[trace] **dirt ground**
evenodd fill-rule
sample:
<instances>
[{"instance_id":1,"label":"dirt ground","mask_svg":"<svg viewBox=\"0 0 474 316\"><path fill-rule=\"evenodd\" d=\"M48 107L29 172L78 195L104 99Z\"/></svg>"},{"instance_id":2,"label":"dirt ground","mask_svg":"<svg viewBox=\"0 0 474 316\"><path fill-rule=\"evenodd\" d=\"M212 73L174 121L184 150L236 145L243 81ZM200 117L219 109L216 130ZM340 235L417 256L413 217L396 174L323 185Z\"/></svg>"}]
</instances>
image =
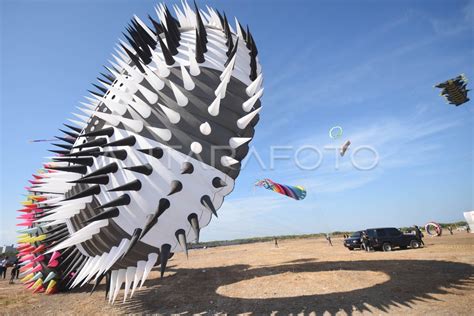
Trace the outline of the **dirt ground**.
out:
<instances>
[{"instance_id":1,"label":"dirt ground","mask_svg":"<svg viewBox=\"0 0 474 316\"><path fill-rule=\"evenodd\" d=\"M471 315L474 298L474 235L458 231L454 236L446 235L439 238L425 238L426 248L413 250L401 250L390 252L375 252L349 251L342 246L342 239L333 239L334 246L330 247L324 239L305 239L281 240L277 249L271 242L203 249L190 251L188 260L181 252L174 256L168 264L168 271L163 279L159 279L159 271L155 269L141 290L135 293L133 298L122 304L122 293L112 307L106 303L104 285L91 295L87 291L90 287L56 295L32 294L19 284L9 285L7 281L0 280L0 315L97 314L211 314L226 313L230 314L277 315L297 314L314 315L330 314L345 315L375 314L446 315Z\"/></svg>"}]
</instances>

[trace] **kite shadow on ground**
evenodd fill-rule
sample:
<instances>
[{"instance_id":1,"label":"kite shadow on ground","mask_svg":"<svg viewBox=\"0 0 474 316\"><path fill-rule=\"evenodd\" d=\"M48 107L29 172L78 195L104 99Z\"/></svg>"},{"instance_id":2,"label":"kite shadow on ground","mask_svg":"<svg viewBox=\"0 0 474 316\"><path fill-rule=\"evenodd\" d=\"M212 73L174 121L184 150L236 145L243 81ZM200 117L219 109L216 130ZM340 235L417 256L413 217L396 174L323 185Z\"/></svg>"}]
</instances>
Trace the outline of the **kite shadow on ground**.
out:
<instances>
[{"instance_id":1,"label":"kite shadow on ground","mask_svg":"<svg viewBox=\"0 0 474 316\"><path fill-rule=\"evenodd\" d=\"M304 312L306 314L313 312L321 313L328 312L332 314L343 311L350 315L355 311L369 311L371 307L387 312L390 307L403 306L411 307L418 301L436 300L434 294L448 294L453 289L463 289L474 283L474 267L468 264L444 261L420 260L367 260L365 261L288 263L280 266L252 268L247 265L237 265L200 269L169 269L173 274L162 279L156 278L147 281L147 288L135 293L134 297L122 306L127 313L197 314L202 313L221 313L236 314L240 313L269 314L275 311L284 314ZM322 272L334 273L338 271L359 274L363 277L364 272L379 272L386 277L383 282L363 288L347 291L290 297L250 298L230 297L221 295L217 292L220 287L256 278L287 273ZM331 283L326 285L331 289Z\"/></svg>"}]
</instances>

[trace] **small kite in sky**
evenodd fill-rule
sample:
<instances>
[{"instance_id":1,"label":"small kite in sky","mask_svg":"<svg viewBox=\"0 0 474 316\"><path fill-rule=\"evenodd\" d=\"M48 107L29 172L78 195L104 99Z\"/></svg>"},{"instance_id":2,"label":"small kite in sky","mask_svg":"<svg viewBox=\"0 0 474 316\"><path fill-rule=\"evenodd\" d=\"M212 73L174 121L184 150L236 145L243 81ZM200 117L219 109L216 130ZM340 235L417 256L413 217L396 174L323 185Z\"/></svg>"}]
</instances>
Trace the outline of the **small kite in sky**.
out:
<instances>
[{"instance_id":1,"label":"small kite in sky","mask_svg":"<svg viewBox=\"0 0 474 316\"><path fill-rule=\"evenodd\" d=\"M255 185L259 187L263 187L267 189L292 198L297 200L301 200L305 198L306 196L306 191L304 187L298 185L296 186L285 185L274 182L272 180L268 179L263 179L256 182Z\"/></svg>"},{"instance_id":2,"label":"small kite in sky","mask_svg":"<svg viewBox=\"0 0 474 316\"><path fill-rule=\"evenodd\" d=\"M467 95L469 90L467 88L467 79L463 73L455 78L445 81L434 86L441 89L442 89L440 95L445 97L445 98L449 104L453 104L458 106L469 101L470 100Z\"/></svg>"}]
</instances>

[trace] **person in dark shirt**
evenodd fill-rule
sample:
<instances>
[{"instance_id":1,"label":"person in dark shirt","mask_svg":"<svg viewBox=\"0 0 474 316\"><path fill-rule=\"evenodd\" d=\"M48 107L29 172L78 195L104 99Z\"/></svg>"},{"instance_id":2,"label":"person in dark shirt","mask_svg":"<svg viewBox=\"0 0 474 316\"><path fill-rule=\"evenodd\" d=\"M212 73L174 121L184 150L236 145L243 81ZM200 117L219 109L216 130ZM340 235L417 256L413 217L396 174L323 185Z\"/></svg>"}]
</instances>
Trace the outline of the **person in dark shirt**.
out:
<instances>
[{"instance_id":1,"label":"person in dark shirt","mask_svg":"<svg viewBox=\"0 0 474 316\"><path fill-rule=\"evenodd\" d=\"M19 270L19 264L16 262L15 262L12 268L11 275L10 279L9 284L13 284L14 283L14 279L17 278L18 278Z\"/></svg>"},{"instance_id":2,"label":"person in dark shirt","mask_svg":"<svg viewBox=\"0 0 474 316\"><path fill-rule=\"evenodd\" d=\"M425 246L425 245L422 239L424 236L423 234L417 225L414 225L415 231L415 235L417 239L418 240L419 240L422 245Z\"/></svg>"},{"instance_id":3,"label":"person in dark shirt","mask_svg":"<svg viewBox=\"0 0 474 316\"><path fill-rule=\"evenodd\" d=\"M361 240L362 246L366 252L370 251L370 241L366 231L363 231L361 234Z\"/></svg>"}]
</instances>

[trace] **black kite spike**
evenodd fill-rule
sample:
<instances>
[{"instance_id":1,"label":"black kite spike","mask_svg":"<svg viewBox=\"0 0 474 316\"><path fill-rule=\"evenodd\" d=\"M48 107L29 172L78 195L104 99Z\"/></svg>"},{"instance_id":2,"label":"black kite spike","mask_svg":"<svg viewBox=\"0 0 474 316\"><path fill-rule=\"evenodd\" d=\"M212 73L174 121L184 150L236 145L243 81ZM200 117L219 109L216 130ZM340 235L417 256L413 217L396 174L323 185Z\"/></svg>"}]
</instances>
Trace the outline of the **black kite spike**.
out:
<instances>
[{"instance_id":1,"label":"black kite spike","mask_svg":"<svg viewBox=\"0 0 474 316\"><path fill-rule=\"evenodd\" d=\"M59 129L60 131L69 136L75 139L80 136L79 135L79 134L68 131L62 130L64 129Z\"/></svg>"},{"instance_id":2,"label":"black kite spike","mask_svg":"<svg viewBox=\"0 0 474 316\"><path fill-rule=\"evenodd\" d=\"M197 28L201 37L204 42L204 47L207 42L207 33L205 29L204 23L203 23L201 15L199 10L195 1L194 2L196 12L196 16ZM204 50L207 51L207 49Z\"/></svg>"},{"instance_id":3,"label":"black kite spike","mask_svg":"<svg viewBox=\"0 0 474 316\"><path fill-rule=\"evenodd\" d=\"M97 175L99 176L95 176L84 178L79 179L77 180L71 181L68 183L76 183L95 184L100 184L105 185L109 183L109 176L107 175Z\"/></svg>"},{"instance_id":4,"label":"black kite spike","mask_svg":"<svg viewBox=\"0 0 474 316\"><path fill-rule=\"evenodd\" d=\"M159 159L163 157L163 149L159 147L154 147L156 148L144 149L139 149L137 150L145 154L152 156L157 159Z\"/></svg>"},{"instance_id":5,"label":"black kite spike","mask_svg":"<svg viewBox=\"0 0 474 316\"><path fill-rule=\"evenodd\" d=\"M188 256L188 251L186 237L185 231L184 229L180 229L175 232L175 236L177 240L180 245L184 250L187 258Z\"/></svg>"},{"instance_id":6,"label":"black kite spike","mask_svg":"<svg viewBox=\"0 0 474 316\"><path fill-rule=\"evenodd\" d=\"M163 32L163 27L160 23L156 21L149 15L148 16L149 20L152 22L154 29L155 27L155 32L154 32L158 37L159 35L159 34Z\"/></svg>"},{"instance_id":7,"label":"black kite spike","mask_svg":"<svg viewBox=\"0 0 474 316\"><path fill-rule=\"evenodd\" d=\"M140 190L142 186L141 182L137 179L130 182L115 188L108 190L108 192L127 191L138 191Z\"/></svg>"},{"instance_id":8,"label":"black kite spike","mask_svg":"<svg viewBox=\"0 0 474 316\"><path fill-rule=\"evenodd\" d=\"M93 83L92 85L105 94L107 91L107 89L98 85L97 85Z\"/></svg>"},{"instance_id":9,"label":"black kite spike","mask_svg":"<svg viewBox=\"0 0 474 316\"><path fill-rule=\"evenodd\" d=\"M75 139L62 137L56 136L54 137L65 142L70 143L68 144L73 144L75 143Z\"/></svg>"},{"instance_id":10,"label":"black kite spike","mask_svg":"<svg viewBox=\"0 0 474 316\"><path fill-rule=\"evenodd\" d=\"M161 36L159 36L157 37L160 44L161 49L163 54L164 55L166 64L169 66L173 65L175 62L175 61L172 55L166 46L161 38Z\"/></svg>"},{"instance_id":11,"label":"black kite spike","mask_svg":"<svg viewBox=\"0 0 474 316\"><path fill-rule=\"evenodd\" d=\"M124 253L121 257L123 259L130 251L135 245L138 241L142 232L142 229L138 228L136 228L133 233L128 246Z\"/></svg>"},{"instance_id":12,"label":"black kite spike","mask_svg":"<svg viewBox=\"0 0 474 316\"><path fill-rule=\"evenodd\" d=\"M99 185L96 185L89 187L86 189L71 196L70 196L63 200L65 201L67 201L71 200L85 197L95 195L100 194L101 190L101 189Z\"/></svg>"},{"instance_id":13,"label":"black kite spike","mask_svg":"<svg viewBox=\"0 0 474 316\"><path fill-rule=\"evenodd\" d=\"M131 201L130 197L128 194L124 194L109 202L94 208L95 210L100 209L102 209L110 207L116 207L120 206L129 205Z\"/></svg>"},{"instance_id":14,"label":"black kite spike","mask_svg":"<svg viewBox=\"0 0 474 316\"><path fill-rule=\"evenodd\" d=\"M104 156L116 159L122 160L122 161L126 159L128 155L126 150L116 150L114 151L105 151L100 153L101 156Z\"/></svg>"},{"instance_id":15,"label":"black kite spike","mask_svg":"<svg viewBox=\"0 0 474 316\"><path fill-rule=\"evenodd\" d=\"M84 221L84 223L89 223L100 220L114 218L119 216L120 214L120 212L118 208L114 207L114 208L98 214Z\"/></svg>"},{"instance_id":16,"label":"black kite spike","mask_svg":"<svg viewBox=\"0 0 474 316\"><path fill-rule=\"evenodd\" d=\"M94 292L97 287L101 282L106 275L107 274L102 273L97 279L93 286L90 293L91 296L93 292Z\"/></svg>"},{"instance_id":17,"label":"black kite spike","mask_svg":"<svg viewBox=\"0 0 474 316\"><path fill-rule=\"evenodd\" d=\"M78 158L68 157L56 157L52 160L59 162L67 162L82 165L92 166L94 162L93 158L87 157Z\"/></svg>"},{"instance_id":18,"label":"black kite spike","mask_svg":"<svg viewBox=\"0 0 474 316\"><path fill-rule=\"evenodd\" d=\"M68 150L47 150L50 152L62 155L66 155L70 153L70 151Z\"/></svg>"},{"instance_id":19,"label":"black kite spike","mask_svg":"<svg viewBox=\"0 0 474 316\"><path fill-rule=\"evenodd\" d=\"M160 274L161 278L163 278L168 260L170 255L171 245L167 244L163 244L161 247L160 252Z\"/></svg>"},{"instance_id":20,"label":"black kite spike","mask_svg":"<svg viewBox=\"0 0 474 316\"><path fill-rule=\"evenodd\" d=\"M143 174L148 175L150 175L153 171L153 169L151 165L150 164L147 164L143 165L129 167L125 167L123 168L131 171L136 172Z\"/></svg>"},{"instance_id":21,"label":"black kite spike","mask_svg":"<svg viewBox=\"0 0 474 316\"><path fill-rule=\"evenodd\" d=\"M67 153L66 156L91 156L98 157L100 152L101 151L97 148L93 148L85 150L74 152L75 153L69 152Z\"/></svg>"},{"instance_id":22,"label":"black kite spike","mask_svg":"<svg viewBox=\"0 0 474 316\"><path fill-rule=\"evenodd\" d=\"M237 51L238 48L239 38L237 38L234 46L228 57L227 61L225 62L224 66L227 67L227 66L235 55Z\"/></svg>"},{"instance_id":23,"label":"black kite spike","mask_svg":"<svg viewBox=\"0 0 474 316\"><path fill-rule=\"evenodd\" d=\"M200 227L199 224L198 217L196 213L193 213L188 216L188 221L190 224L196 236L196 242L199 242Z\"/></svg>"},{"instance_id":24,"label":"black kite spike","mask_svg":"<svg viewBox=\"0 0 474 316\"><path fill-rule=\"evenodd\" d=\"M168 195L169 196L179 192L182 190L183 186L181 182L177 180L173 180L170 185L171 189Z\"/></svg>"},{"instance_id":25,"label":"black kite spike","mask_svg":"<svg viewBox=\"0 0 474 316\"><path fill-rule=\"evenodd\" d=\"M82 129L66 124L62 124L65 126L73 130L78 133L81 133Z\"/></svg>"},{"instance_id":26,"label":"black kite spike","mask_svg":"<svg viewBox=\"0 0 474 316\"><path fill-rule=\"evenodd\" d=\"M106 147L119 146L133 146L136 142L136 138L133 136L130 136L123 138L103 145L102 147Z\"/></svg>"},{"instance_id":27,"label":"black kite spike","mask_svg":"<svg viewBox=\"0 0 474 316\"><path fill-rule=\"evenodd\" d=\"M105 136L111 137L114 133L114 129L113 127L109 127L107 128L106 128L98 130L83 134L82 136L88 137Z\"/></svg>"},{"instance_id":28,"label":"black kite spike","mask_svg":"<svg viewBox=\"0 0 474 316\"><path fill-rule=\"evenodd\" d=\"M192 163L188 162L184 162L182 165L181 172L181 174L192 174L194 170L194 167Z\"/></svg>"},{"instance_id":29,"label":"black kite spike","mask_svg":"<svg viewBox=\"0 0 474 316\"><path fill-rule=\"evenodd\" d=\"M173 56L178 54L177 46L179 45L179 41L177 45L177 43L169 31L165 30L164 31L165 36L168 46L168 48L170 52Z\"/></svg>"},{"instance_id":30,"label":"black kite spike","mask_svg":"<svg viewBox=\"0 0 474 316\"><path fill-rule=\"evenodd\" d=\"M159 200L159 202L157 208L153 214L149 214L145 223L143 230L141 234L140 239L144 237L153 226L157 223L159 216L165 212L170 206L170 203L168 199L163 198Z\"/></svg>"},{"instance_id":31,"label":"black kite spike","mask_svg":"<svg viewBox=\"0 0 474 316\"><path fill-rule=\"evenodd\" d=\"M98 169L91 173L85 176L84 178L89 178L93 176L101 175L110 173L114 173L118 171L118 167L117 163L113 162L103 167Z\"/></svg>"},{"instance_id":32,"label":"black kite spike","mask_svg":"<svg viewBox=\"0 0 474 316\"><path fill-rule=\"evenodd\" d=\"M71 150L72 148L72 146L71 145L63 144L56 143L52 143L52 145L68 150Z\"/></svg>"},{"instance_id":33,"label":"black kite spike","mask_svg":"<svg viewBox=\"0 0 474 316\"><path fill-rule=\"evenodd\" d=\"M82 144L80 144L74 147L75 149L91 147L95 147L102 146L108 143L106 138L97 138L93 140Z\"/></svg>"},{"instance_id":34,"label":"black kite spike","mask_svg":"<svg viewBox=\"0 0 474 316\"><path fill-rule=\"evenodd\" d=\"M201 197L201 203L204 207L210 211L217 217L217 213L215 208L209 196L207 195L205 195Z\"/></svg>"},{"instance_id":35,"label":"black kite spike","mask_svg":"<svg viewBox=\"0 0 474 316\"><path fill-rule=\"evenodd\" d=\"M215 177L212 181L212 185L216 188L221 188L227 186L227 184L219 177Z\"/></svg>"},{"instance_id":36,"label":"black kite spike","mask_svg":"<svg viewBox=\"0 0 474 316\"><path fill-rule=\"evenodd\" d=\"M198 63L204 63L205 61L204 54L204 50L202 46L202 41L199 36L198 30L196 28L195 33L196 37L195 48L195 58Z\"/></svg>"},{"instance_id":37,"label":"black kite spike","mask_svg":"<svg viewBox=\"0 0 474 316\"><path fill-rule=\"evenodd\" d=\"M82 165L77 165L79 166L55 166L47 167L47 169L62 171L74 173L85 174L87 173L87 167Z\"/></svg>"}]
</instances>

